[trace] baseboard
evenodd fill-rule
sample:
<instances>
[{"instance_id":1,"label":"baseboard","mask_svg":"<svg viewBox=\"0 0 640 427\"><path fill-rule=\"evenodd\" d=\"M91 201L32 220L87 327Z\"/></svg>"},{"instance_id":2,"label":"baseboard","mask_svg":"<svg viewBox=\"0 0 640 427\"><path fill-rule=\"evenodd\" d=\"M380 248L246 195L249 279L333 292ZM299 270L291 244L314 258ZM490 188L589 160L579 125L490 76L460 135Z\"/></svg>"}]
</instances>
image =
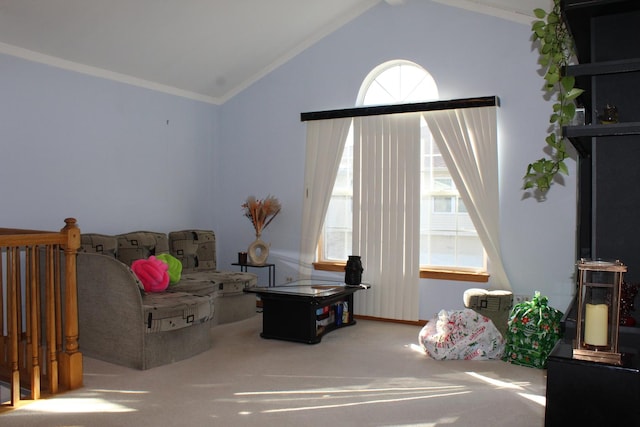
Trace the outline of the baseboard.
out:
<instances>
[{"instance_id":1,"label":"baseboard","mask_svg":"<svg viewBox=\"0 0 640 427\"><path fill-rule=\"evenodd\" d=\"M403 324L418 326L424 326L429 322L426 320L419 320L415 321L395 319L377 317L373 316L358 315L354 315L355 319L378 321Z\"/></svg>"}]
</instances>

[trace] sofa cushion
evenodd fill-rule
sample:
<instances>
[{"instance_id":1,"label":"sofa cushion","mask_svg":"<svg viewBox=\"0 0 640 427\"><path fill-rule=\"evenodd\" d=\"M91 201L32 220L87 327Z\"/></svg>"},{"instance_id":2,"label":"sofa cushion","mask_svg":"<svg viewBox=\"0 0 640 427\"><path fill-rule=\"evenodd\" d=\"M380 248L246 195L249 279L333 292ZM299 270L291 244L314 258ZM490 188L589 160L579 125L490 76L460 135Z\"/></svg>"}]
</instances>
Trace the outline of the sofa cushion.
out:
<instances>
[{"instance_id":1,"label":"sofa cushion","mask_svg":"<svg viewBox=\"0 0 640 427\"><path fill-rule=\"evenodd\" d=\"M143 231L139 231L116 235L118 243L117 258L122 262L130 266L135 260L148 258L152 255L158 255L162 253L169 253L169 248L167 236L162 233Z\"/></svg>"},{"instance_id":2,"label":"sofa cushion","mask_svg":"<svg viewBox=\"0 0 640 427\"><path fill-rule=\"evenodd\" d=\"M116 236L112 236L94 233L88 233L84 234L81 234L81 239L79 252L98 253L116 258L118 243Z\"/></svg>"},{"instance_id":3,"label":"sofa cushion","mask_svg":"<svg viewBox=\"0 0 640 427\"><path fill-rule=\"evenodd\" d=\"M242 293L245 288L257 286L257 276L252 273L238 272L214 271L207 271L183 273L181 280L176 286L171 288L179 291L196 295L212 295L233 294Z\"/></svg>"},{"instance_id":4,"label":"sofa cushion","mask_svg":"<svg viewBox=\"0 0 640 427\"><path fill-rule=\"evenodd\" d=\"M203 272L197 272L193 273L183 273L180 282L170 288L173 291L202 296L207 296L214 295L216 291L215 282L212 276Z\"/></svg>"},{"instance_id":5,"label":"sofa cushion","mask_svg":"<svg viewBox=\"0 0 640 427\"><path fill-rule=\"evenodd\" d=\"M213 296L205 295L192 295L182 292L167 291L162 293L151 293L143 296L143 304L145 327L145 333L153 333L179 329L208 321L213 318L214 307L213 304Z\"/></svg>"},{"instance_id":6,"label":"sofa cushion","mask_svg":"<svg viewBox=\"0 0 640 427\"><path fill-rule=\"evenodd\" d=\"M179 231L170 232L168 236L169 240L169 245L171 254L182 262L183 268L183 272L192 272L202 270L216 270L216 258L215 235L213 231L207 230L183 230Z\"/></svg>"},{"instance_id":7,"label":"sofa cushion","mask_svg":"<svg viewBox=\"0 0 640 427\"><path fill-rule=\"evenodd\" d=\"M216 271L213 275L216 285L217 293L220 295L231 295L245 292L244 289L257 286L257 276L252 273L228 271Z\"/></svg>"}]
</instances>

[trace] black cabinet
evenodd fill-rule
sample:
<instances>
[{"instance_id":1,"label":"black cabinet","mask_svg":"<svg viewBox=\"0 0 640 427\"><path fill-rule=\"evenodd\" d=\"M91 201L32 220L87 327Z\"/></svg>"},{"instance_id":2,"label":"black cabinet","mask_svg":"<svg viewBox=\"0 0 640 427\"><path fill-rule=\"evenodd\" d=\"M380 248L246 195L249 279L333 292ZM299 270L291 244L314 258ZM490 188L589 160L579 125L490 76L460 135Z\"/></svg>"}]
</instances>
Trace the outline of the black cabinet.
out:
<instances>
[{"instance_id":1,"label":"black cabinet","mask_svg":"<svg viewBox=\"0 0 640 427\"><path fill-rule=\"evenodd\" d=\"M636 426L640 417L640 370L637 357L625 366L618 366L573 359L571 342L559 341L547 361L547 384L545 418L545 427L579 426L583 427L624 426Z\"/></svg>"},{"instance_id":2,"label":"black cabinet","mask_svg":"<svg viewBox=\"0 0 640 427\"><path fill-rule=\"evenodd\" d=\"M579 100L584 104L587 123L581 126L568 126L563 129L564 135L570 139L578 153L578 258L619 259L630 267L624 279L631 283L640 282L640 229L636 218L640 208L640 191L637 187L640 174L640 80L640 0L566 0L562 2L564 18L574 38L579 64L567 68L566 74L576 76L577 86L586 91ZM606 105L614 105L618 111L618 123L602 124L599 119Z\"/></svg>"},{"instance_id":3,"label":"black cabinet","mask_svg":"<svg viewBox=\"0 0 640 427\"><path fill-rule=\"evenodd\" d=\"M577 258L619 259L629 267L624 279L627 283L640 283L640 187L640 116L640 0L562 0L563 17L574 37L579 64L567 68L566 74L576 76L576 86L586 90L580 99L585 107L586 125L568 126L562 130L578 151ZM592 426L640 424L640 327L620 327L620 351L625 355L622 367L572 359L572 341L575 336L576 309L573 304L567 310L563 323L565 335L551 353L547 361L547 396L545 427L571 425ZM602 124L599 118L606 104L617 106L619 123ZM638 299L634 316L640 325Z\"/></svg>"}]
</instances>

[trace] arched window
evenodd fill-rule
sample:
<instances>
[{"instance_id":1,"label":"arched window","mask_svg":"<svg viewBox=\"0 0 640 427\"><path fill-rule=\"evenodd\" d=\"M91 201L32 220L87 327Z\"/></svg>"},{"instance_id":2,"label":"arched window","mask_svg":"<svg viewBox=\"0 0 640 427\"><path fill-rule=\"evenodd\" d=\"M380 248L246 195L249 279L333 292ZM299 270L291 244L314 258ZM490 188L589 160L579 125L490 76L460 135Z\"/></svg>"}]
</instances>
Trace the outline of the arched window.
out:
<instances>
[{"instance_id":1,"label":"arched window","mask_svg":"<svg viewBox=\"0 0 640 427\"><path fill-rule=\"evenodd\" d=\"M486 269L486 256L481 242L439 151L423 118L421 122L420 213L420 267L478 271ZM397 60L381 64L371 71L362 84L356 106L392 104L431 101L438 100L438 89L433 77L422 67L409 61ZM333 262L346 260L352 252L353 212L359 206L353 206L354 161L353 154L353 131L351 130L347 139L327 212L319 245L318 262Z\"/></svg>"},{"instance_id":2,"label":"arched window","mask_svg":"<svg viewBox=\"0 0 640 427\"><path fill-rule=\"evenodd\" d=\"M435 82L431 75L422 67L410 61L396 60L384 63L373 69L365 79L361 86L356 105L360 106L369 105L392 104L438 100L438 90Z\"/></svg>"}]
</instances>

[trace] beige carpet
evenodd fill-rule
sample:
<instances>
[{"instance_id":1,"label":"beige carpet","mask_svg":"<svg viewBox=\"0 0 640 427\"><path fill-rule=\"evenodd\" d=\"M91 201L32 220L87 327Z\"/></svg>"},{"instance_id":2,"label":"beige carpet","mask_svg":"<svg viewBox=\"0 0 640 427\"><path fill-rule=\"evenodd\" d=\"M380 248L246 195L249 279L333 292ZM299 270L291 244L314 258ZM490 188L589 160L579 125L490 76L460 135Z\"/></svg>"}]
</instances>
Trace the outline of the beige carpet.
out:
<instances>
[{"instance_id":1,"label":"beige carpet","mask_svg":"<svg viewBox=\"0 0 640 427\"><path fill-rule=\"evenodd\" d=\"M132 370L85 357L85 387L52 399L38 401L0 416L1 426L257 426L495 426L542 427L544 422L545 371L513 365L502 361L435 361L416 350L419 327L363 320L355 325L328 333L318 345L308 345L260 338L261 314L247 320L217 327L212 331L213 349L188 360L144 371Z\"/></svg>"}]
</instances>

